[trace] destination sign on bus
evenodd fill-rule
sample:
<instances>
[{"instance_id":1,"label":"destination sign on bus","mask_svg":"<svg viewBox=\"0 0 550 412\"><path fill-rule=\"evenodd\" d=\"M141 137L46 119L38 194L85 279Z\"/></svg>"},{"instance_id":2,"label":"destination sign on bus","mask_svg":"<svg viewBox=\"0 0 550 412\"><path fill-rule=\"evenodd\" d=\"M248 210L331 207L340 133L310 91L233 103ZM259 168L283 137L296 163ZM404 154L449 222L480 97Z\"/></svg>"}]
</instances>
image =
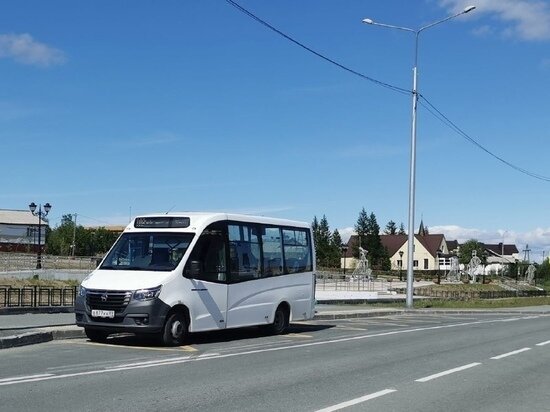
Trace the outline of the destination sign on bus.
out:
<instances>
[{"instance_id":1,"label":"destination sign on bus","mask_svg":"<svg viewBox=\"0 0 550 412\"><path fill-rule=\"evenodd\" d=\"M156 216L154 217L139 217L135 219L134 226L136 228L151 228L155 229L164 228L186 228L190 226L190 217L160 216Z\"/></svg>"}]
</instances>

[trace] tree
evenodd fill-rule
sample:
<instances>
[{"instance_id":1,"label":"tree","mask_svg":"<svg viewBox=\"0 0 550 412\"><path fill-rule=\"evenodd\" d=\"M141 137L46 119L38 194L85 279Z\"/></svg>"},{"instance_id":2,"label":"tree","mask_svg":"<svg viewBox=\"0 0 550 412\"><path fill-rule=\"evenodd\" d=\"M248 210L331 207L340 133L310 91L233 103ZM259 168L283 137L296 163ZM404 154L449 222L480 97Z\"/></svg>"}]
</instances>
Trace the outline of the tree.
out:
<instances>
[{"instance_id":1,"label":"tree","mask_svg":"<svg viewBox=\"0 0 550 412\"><path fill-rule=\"evenodd\" d=\"M385 228L384 233L388 235L395 235L397 232L397 227L395 222L391 220L387 223L387 224Z\"/></svg>"},{"instance_id":2,"label":"tree","mask_svg":"<svg viewBox=\"0 0 550 412\"><path fill-rule=\"evenodd\" d=\"M355 257L359 257L359 246L365 248L367 244L366 236L368 231L368 215L364 207L363 207L359 215L356 223L354 227L356 234L357 232L358 241L353 246L352 252Z\"/></svg>"},{"instance_id":3,"label":"tree","mask_svg":"<svg viewBox=\"0 0 550 412\"><path fill-rule=\"evenodd\" d=\"M359 246L360 246L367 250L367 256L371 268L375 268L379 269L390 268L391 266L388 254L381 242L380 235L380 228L377 222L376 217L372 211L369 216L363 207L362 209L355 226L355 230L357 233L359 244L355 245L353 250L354 256L358 257L359 253Z\"/></svg>"},{"instance_id":4,"label":"tree","mask_svg":"<svg viewBox=\"0 0 550 412\"><path fill-rule=\"evenodd\" d=\"M316 256L317 264L322 267L329 267L330 265L331 234L327 218L324 214L320 221L318 221L315 215L312 225L314 235L314 239L316 251Z\"/></svg>"},{"instance_id":5,"label":"tree","mask_svg":"<svg viewBox=\"0 0 550 412\"><path fill-rule=\"evenodd\" d=\"M73 237L75 241L75 256L90 256L107 252L119 235L102 227L98 228L85 228L79 225L75 227L73 215L69 214L62 216L60 225L48 233L47 242L48 253L56 255L70 255L72 251Z\"/></svg>"},{"instance_id":6,"label":"tree","mask_svg":"<svg viewBox=\"0 0 550 412\"><path fill-rule=\"evenodd\" d=\"M537 281L543 283L543 284L549 281L550 279L550 261L546 258L537 268L536 277Z\"/></svg>"},{"instance_id":7,"label":"tree","mask_svg":"<svg viewBox=\"0 0 550 412\"><path fill-rule=\"evenodd\" d=\"M483 244L474 239L472 239L460 245L459 252L459 262L463 264L468 264L472 257L472 252L475 250L478 258L481 259L482 264L486 263L485 249Z\"/></svg>"},{"instance_id":8,"label":"tree","mask_svg":"<svg viewBox=\"0 0 550 412\"><path fill-rule=\"evenodd\" d=\"M400 226L398 232L399 235L406 235L406 231L405 230L404 225L401 221Z\"/></svg>"},{"instance_id":9,"label":"tree","mask_svg":"<svg viewBox=\"0 0 550 412\"><path fill-rule=\"evenodd\" d=\"M337 229L335 229L331 236L330 247L330 267L336 267L341 268L341 262L340 260L342 252L342 239Z\"/></svg>"},{"instance_id":10,"label":"tree","mask_svg":"<svg viewBox=\"0 0 550 412\"><path fill-rule=\"evenodd\" d=\"M372 268L376 268L380 269L389 266L389 260L387 252L382 244L379 232L380 232L380 228L377 222L375 214L371 212L367 220L367 234L366 239L367 243L368 257ZM388 262L384 261L388 260Z\"/></svg>"}]
</instances>

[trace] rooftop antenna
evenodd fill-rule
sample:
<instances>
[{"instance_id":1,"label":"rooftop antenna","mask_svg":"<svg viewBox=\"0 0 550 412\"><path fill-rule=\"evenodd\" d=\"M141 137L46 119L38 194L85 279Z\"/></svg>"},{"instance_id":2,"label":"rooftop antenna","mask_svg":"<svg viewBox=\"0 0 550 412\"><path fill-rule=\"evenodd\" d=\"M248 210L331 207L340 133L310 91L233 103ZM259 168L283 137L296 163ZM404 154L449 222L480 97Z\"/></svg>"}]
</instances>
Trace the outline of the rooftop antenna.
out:
<instances>
[{"instance_id":1,"label":"rooftop antenna","mask_svg":"<svg viewBox=\"0 0 550 412\"><path fill-rule=\"evenodd\" d=\"M166 213L166 215L173 210L176 205L174 205L167 211L166 211L165 215Z\"/></svg>"}]
</instances>

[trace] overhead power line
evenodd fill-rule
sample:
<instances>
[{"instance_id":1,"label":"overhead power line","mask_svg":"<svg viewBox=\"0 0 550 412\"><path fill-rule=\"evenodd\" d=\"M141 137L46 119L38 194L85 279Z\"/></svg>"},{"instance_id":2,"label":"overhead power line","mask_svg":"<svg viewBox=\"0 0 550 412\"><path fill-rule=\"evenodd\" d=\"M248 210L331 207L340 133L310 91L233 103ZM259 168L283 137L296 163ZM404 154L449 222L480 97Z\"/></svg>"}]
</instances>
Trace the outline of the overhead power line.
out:
<instances>
[{"instance_id":1,"label":"overhead power line","mask_svg":"<svg viewBox=\"0 0 550 412\"><path fill-rule=\"evenodd\" d=\"M464 131L440 111L421 94L419 94L420 102L428 111L431 114L452 130L478 148L507 166L519 172L539 180L550 182L550 177L549 177L532 172L518 166L508 161L497 155L482 145Z\"/></svg>"},{"instance_id":2,"label":"overhead power line","mask_svg":"<svg viewBox=\"0 0 550 412\"><path fill-rule=\"evenodd\" d=\"M376 79L358 72L316 51L300 42L268 23L234 1L232 0L226 0L227 3L254 20L288 40L309 52L326 61L354 75L378 85L402 94L411 94L413 90L404 89ZM432 104L420 93L418 94L420 102L427 111L456 133L471 143L479 149L496 159L505 165L521 173L542 181L550 182L550 177L535 173L520 167L506 160L492 152L486 148L465 132Z\"/></svg>"},{"instance_id":3,"label":"overhead power line","mask_svg":"<svg viewBox=\"0 0 550 412\"><path fill-rule=\"evenodd\" d=\"M345 66L342 64L318 52L289 36L257 16L234 1L232 0L226 0L226 2L238 10L261 24L271 30L288 40L309 52L326 61L348 72L378 85L403 94L410 94L412 91L398 87L365 75Z\"/></svg>"}]
</instances>

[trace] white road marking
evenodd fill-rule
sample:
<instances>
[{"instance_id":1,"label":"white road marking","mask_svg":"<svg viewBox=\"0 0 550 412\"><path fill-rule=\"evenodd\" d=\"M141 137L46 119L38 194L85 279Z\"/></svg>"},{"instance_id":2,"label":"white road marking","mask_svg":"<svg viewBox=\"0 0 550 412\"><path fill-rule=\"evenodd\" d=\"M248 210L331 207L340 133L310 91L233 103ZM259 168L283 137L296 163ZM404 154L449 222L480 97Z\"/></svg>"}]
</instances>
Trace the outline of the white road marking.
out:
<instances>
[{"instance_id":1,"label":"white road marking","mask_svg":"<svg viewBox=\"0 0 550 412\"><path fill-rule=\"evenodd\" d=\"M536 346L544 346L548 344L550 344L550 340L548 341L547 341L536 344Z\"/></svg>"},{"instance_id":2,"label":"white road marking","mask_svg":"<svg viewBox=\"0 0 550 412\"><path fill-rule=\"evenodd\" d=\"M497 360L510 356L521 353L527 351L531 350L532 349L527 347L525 348L524 348L510 352L496 356L490 358L490 359Z\"/></svg>"},{"instance_id":3,"label":"white road marking","mask_svg":"<svg viewBox=\"0 0 550 412\"><path fill-rule=\"evenodd\" d=\"M292 345L258 349L234 353L223 354L200 358L196 357L187 359L185 358L168 362L160 362L149 364L139 364L134 366L122 367L116 367L104 369L50 376L37 377L6 382L0 382L0 386L56 379L69 378L80 376L99 374L161 366L190 362L203 361L263 353L296 349L340 343L379 337L383 337L416 332L429 331L475 325L502 322L505 320L501 319L494 319L492 320L485 320L444 325L406 329L363 335L358 335L342 338L344 337L323 341L311 342Z\"/></svg>"},{"instance_id":4,"label":"white road marking","mask_svg":"<svg viewBox=\"0 0 550 412\"><path fill-rule=\"evenodd\" d=\"M125 364L118 365L113 367L109 367L108 369L114 369L130 367L142 365L161 364L178 360L187 360L191 358L189 355L185 357L170 358L164 359L160 359L149 361L137 362Z\"/></svg>"},{"instance_id":5,"label":"white road marking","mask_svg":"<svg viewBox=\"0 0 550 412\"><path fill-rule=\"evenodd\" d=\"M419 379L416 379L415 382L425 382L444 376L461 371L480 365L482 364L478 362L474 362L466 365L451 369Z\"/></svg>"},{"instance_id":6,"label":"white road marking","mask_svg":"<svg viewBox=\"0 0 550 412\"><path fill-rule=\"evenodd\" d=\"M332 412L351 406L368 401L397 391L398 390L392 389L386 389L384 390L367 395L354 399L334 405L329 407L318 410L315 412Z\"/></svg>"},{"instance_id":7,"label":"white road marking","mask_svg":"<svg viewBox=\"0 0 550 412\"><path fill-rule=\"evenodd\" d=\"M0 379L0 383L3 382L15 382L24 380L28 379L45 377L52 376L54 375L50 374L41 374L39 375L34 375L18 377L14 377L10 378Z\"/></svg>"},{"instance_id":8,"label":"white road marking","mask_svg":"<svg viewBox=\"0 0 550 412\"><path fill-rule=\"evenodd\" d=\"M339 325L335 328L342 330L352 330L365 331L368 329L366 328L362 328L346 326L341 326Z\"/></svg>"}]
</instances>

